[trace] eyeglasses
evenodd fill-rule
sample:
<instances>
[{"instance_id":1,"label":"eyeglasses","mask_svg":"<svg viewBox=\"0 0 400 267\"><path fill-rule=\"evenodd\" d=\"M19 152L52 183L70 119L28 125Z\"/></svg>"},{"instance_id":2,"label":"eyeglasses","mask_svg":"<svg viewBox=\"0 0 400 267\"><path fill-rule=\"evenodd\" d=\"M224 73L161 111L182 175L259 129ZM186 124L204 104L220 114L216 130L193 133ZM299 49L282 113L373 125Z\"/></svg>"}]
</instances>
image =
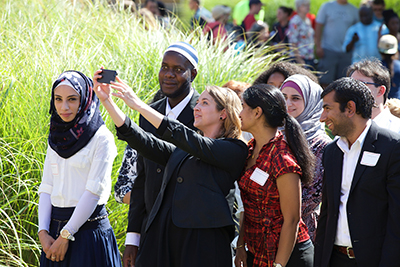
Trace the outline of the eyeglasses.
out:
<instances>
[{"instance_id":1,"label":"eyeglasses","mask_svg":"<svg viewBox=\"0 0 400 267\"><path fill-rule=\"evenodd\" d=\"M376 87L381 86L381 84L370 82L362 81L360 81L366 85L374 85Z\"/></svg>"}]
</instances>

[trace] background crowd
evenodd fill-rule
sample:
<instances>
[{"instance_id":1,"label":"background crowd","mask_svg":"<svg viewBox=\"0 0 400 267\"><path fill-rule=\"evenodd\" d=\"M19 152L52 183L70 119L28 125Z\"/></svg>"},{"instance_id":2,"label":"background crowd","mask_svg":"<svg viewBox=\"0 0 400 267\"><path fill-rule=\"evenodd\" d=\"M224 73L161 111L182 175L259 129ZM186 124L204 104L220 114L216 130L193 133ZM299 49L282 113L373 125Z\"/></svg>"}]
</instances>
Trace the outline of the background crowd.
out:
<instances>
[{"instance_id":1,"label":"background crowd","mask_svg":"<svg viewBox=\"0 0 400 267\"><path fill-rule=\"evenodd\" d=\"M389 34L397 39L397 48L400 38L400 23L398 14L392 9L386 9L384 0L363 1L358 8L344 0L328 2L322 5L316 14L310 14L310 0L295 0L294 8L287 6L280 6L276 11L276 23L270 25L265 21L263 9L264 4L259 0L241 0L233 9L224 5L215 5L210 11L203 7L200 0L190 0L188 4L190 9L194 13L190 21L191 28L200 26L204 29L203 33L214 43L219 39L225 40L229 35L239 51L248 46L263 47L274 44L274 51L279 51L285 56L289 57L291 61L321 72L320 81L323 88L334 80L345 76L346 68L352 63L371 57L375 57L383 60L384 65L388 67L392 77L392 86L391 97L396 97L400 84L400 66L393 48L394 39L386 36L379 45L380 37ZM143 3L140 13L152 13L145 18L150 21L163 20L162 26L167 27L170 13L166 11L165 5L160 1L147 0Z\"/></svg>"}]
</instances>

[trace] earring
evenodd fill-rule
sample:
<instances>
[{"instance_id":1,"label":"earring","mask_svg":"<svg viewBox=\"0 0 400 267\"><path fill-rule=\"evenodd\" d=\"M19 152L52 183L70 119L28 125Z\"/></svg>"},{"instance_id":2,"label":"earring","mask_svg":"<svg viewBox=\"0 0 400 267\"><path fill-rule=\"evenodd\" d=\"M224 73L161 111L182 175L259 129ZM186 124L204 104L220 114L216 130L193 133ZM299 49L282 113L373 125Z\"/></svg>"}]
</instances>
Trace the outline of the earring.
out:
<instances>
[{"instance_id":1,"label":"earring","mask_svg":"<svg viewBox=\"0 0 400 267\"><path fill-rule=\"evenodd\" d=\"M224 118L220 117L220 121L221 120Z\"/></svg>"}]
</instances>

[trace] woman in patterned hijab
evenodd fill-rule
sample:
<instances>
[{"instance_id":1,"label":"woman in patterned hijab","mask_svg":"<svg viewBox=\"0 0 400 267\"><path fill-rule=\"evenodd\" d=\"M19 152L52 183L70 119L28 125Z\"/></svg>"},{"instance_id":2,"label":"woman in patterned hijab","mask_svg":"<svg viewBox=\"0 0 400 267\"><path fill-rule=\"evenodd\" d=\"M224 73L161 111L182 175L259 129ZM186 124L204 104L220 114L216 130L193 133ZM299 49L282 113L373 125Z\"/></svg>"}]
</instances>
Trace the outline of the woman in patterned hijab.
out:
<instances>
[{"instance_id":1,"label":"woman in patterned hijab","mask_svg":"<svg viewBox=\"0 0 400 267\"><path fill-rule=\"evenodd\" d=\"M105 207L111 191L111 174L113 162L117 152L113 136L104 123L99 110L99 101L93 90L92 80L78 71L66 71L60 75L53 84L50 105L50 131L48 140L49 144L44 165L42 180L38 191L39 195L39 239L43 249L40 259L40 267L99 266L122 266L115 237L108 218L108 214Z\"/></svg>"},{"instance_id":2,"label":"woman in patterned hijab","mask_svg":"<svg viewBox=\"0 0 400 267\"><path fill-rule=\"evenodd\" d=\"M99 106L99 100L92 90L93 84L92 80L81 73L77 71L67 71L62 73L53 84L52 91L52 95L50 105L50 110L51 118L50 125L49 144L62 158L69 158L86 145L104 122L100 115ZM61 85L67 85L73 88L80 97L80 103L78 111L76 115L72 120L67 122L63 120L57 112L55 105L55 101L54 90Z\"/></svg>"}]
</instances>

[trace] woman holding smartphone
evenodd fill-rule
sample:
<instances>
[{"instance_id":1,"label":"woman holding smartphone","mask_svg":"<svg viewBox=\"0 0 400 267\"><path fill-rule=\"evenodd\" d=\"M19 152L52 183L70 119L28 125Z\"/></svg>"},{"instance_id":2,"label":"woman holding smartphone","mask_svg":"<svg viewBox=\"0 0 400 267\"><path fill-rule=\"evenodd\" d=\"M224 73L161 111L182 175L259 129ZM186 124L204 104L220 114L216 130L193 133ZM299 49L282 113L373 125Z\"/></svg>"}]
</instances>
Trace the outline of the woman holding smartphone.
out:
<instances>
[{"instance_id":1,"label":"woman holding smartphone","mask_svg":"<svg viewBox=\"0 0 400 267\"><path fill-rule=\"evenodd\" d=\"M44 167L42 181L39 187L39 239L43 249L40 260L40 266L121 266L121 261L115 237L108 218L108 214L105 207L111 191L111 177L112 165L117 152L113 136L104 123L99 111L99 101L92 88L93 84L90 78L77 71L66 71L60 75L53 84L50 105L50 131L48 141L48 147Z\"/></svg>"},{"instance_id":2,"label":"woman holding smartphone","mask_svg":"<svg viewBox=\"0 0 400 267\"><path fill-rule=\"evenodd\" d=\"M131 89L117 77L117 82L112 82L111 86L95 82L95 92L115 123L119 138L126 141L144 157L166 166L161 189L147 220L144 238L141 238L140 249L135 263L135 267L148 266L156 267L203 266L228 266L232 264L230 244L234 236L234 224L232 218L232 205L228 204L226 197L233 188L235 180L240 176L247 152L246 144L239 139L241 135L239 115L240 109L240 101L237 95L231 90L214 86L206 87L194 109L194 126L201 131L202 135L188 128L179 122L162 115L140 100ZM155 127L162 140L144 131L127 117L116 105L110 95L121 98L129 107L137 111ZM95 81L101 77L101 70L97 70L93 77ZM119 92L111 94L112 87Z\"/></svg>"}]
</instances>

